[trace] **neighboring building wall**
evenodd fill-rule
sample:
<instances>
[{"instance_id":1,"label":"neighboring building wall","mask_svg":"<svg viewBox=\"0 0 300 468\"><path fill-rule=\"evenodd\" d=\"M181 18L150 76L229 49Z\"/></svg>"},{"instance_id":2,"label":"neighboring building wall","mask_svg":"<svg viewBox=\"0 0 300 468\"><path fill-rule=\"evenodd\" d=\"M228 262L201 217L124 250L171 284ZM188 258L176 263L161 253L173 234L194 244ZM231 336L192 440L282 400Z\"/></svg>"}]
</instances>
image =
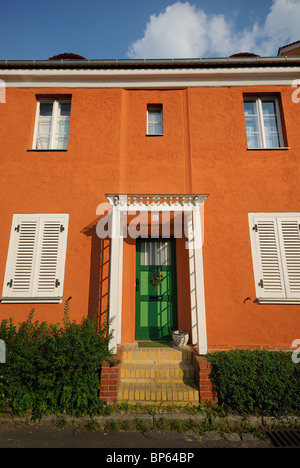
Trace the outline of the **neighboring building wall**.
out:
<instances>
[{"instance_id":1,"label":"neighboring building wall","mask_svg":"<svg viewBox=\"0 0 300 468\"><path fill-rule=\"evenodd\" d=\"M107 310L109 261L109 242L98 239L95 229L98 218L96 211L98 204L106 202L105 193L210 193L205 205L203 250L208 349L251 346L288 348L294 339L298 338L300 305L257 305L256 300L248 221L248 212L299 212L300 200L298 167L300 150L298 125L300 106L292 102L292 87L224 87L153 90L93 89L6 89L6 103L0 104L1 205L0 217L1 231L0 282L3 282L13 213L69 213L69 224L63 304L0 304L0 319L12 317L18 322L26 318L31 308L35 307L37 319L58 322L62 322L64 301L70 296L71 319L79 320L88 313L92 315L96 309L101 316ZM286 143L291 149L267 150L247 150L243 102L243 93L259 94L268 93L281 95ZM36 95L67 95L72 95L69 147L67 152L50 152L31 151L36 113ZM123 296L123 342L134 341L135 261L135 242L131 239L124 241ZM179 248L183 241L177 241L177 278L179 326L190 327L188 293L186 297L187 252ZM146 137L146 111L148 103L163 104L163 137Z\"/></svg>"}]
</instances>

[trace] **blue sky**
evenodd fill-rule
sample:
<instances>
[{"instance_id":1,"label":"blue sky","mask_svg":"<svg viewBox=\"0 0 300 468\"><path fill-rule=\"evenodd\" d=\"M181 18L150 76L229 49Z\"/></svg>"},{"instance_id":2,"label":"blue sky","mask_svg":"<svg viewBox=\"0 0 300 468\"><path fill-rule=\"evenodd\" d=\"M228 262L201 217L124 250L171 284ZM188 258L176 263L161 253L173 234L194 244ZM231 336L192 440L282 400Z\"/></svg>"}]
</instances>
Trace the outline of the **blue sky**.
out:
<instances>
[{"instance_id":1,"label":"blue sky","mask_svg":"<svg viewBox=\"0 0 300 468\"><path fill-rule=\"evenodd\" d=\"M62 52L72 52L90 59L159 58L206 57L226 56L238 52L254 52L264 56L277 55L278 47L300 39L300 0L211 0L207 1L195 0L186 1L142 0L50 0L0 0L0 60L35 60L46 59Z\"/></svg>"}]
</instances>

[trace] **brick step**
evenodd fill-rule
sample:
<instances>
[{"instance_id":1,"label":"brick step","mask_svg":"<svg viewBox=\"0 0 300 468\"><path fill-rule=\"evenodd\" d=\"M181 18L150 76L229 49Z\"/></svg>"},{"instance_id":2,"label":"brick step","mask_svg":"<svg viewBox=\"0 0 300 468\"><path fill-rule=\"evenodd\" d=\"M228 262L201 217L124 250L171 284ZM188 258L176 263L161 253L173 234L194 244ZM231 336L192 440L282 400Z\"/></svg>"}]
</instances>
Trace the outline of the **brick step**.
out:
<instances>
[{"instance_id":1,"label":"brick step","mask_svg":"<svg viewBox=\"0 0 300 468\"><path fill-rule=\"evenodd\" d=\"M191 383L187 384L183 383L143 383L121 382L118 389L118 402L126 401L130 404L151 404L156 403L181 405L192 404L199 404L199 392L195 383Z\"/></svg>"},{"instance_id":2,"label":"brick step","mask_svg":"<svg viewBox=\"0 0 300 468\"><path fill-rule=\"evenodd\" d=\"M159 363L143 362L145 361L137 362L123 362L121 368L121 373L120 377L122 382L157 382L161 383L174 382L180 382L184 381L186 383L195 381L195 369L191 362L187 361L164 363L166 362Z\"/></svg>"},{"instance_id":3,"label":"brick step","mask_svg":"<svg viewBox=\"0 0 300 468\"><path fill-rule=\"evenodd\" d=\"M192 362L192 351L188 349L181 349L174 347L140 348L135 344L125 346L123 353L122 360L123 362L132 361L136 361L143 362L141 361L156 362L167 362L176 361L174 362L188 361Z\"/></svg>"}]
</instances>

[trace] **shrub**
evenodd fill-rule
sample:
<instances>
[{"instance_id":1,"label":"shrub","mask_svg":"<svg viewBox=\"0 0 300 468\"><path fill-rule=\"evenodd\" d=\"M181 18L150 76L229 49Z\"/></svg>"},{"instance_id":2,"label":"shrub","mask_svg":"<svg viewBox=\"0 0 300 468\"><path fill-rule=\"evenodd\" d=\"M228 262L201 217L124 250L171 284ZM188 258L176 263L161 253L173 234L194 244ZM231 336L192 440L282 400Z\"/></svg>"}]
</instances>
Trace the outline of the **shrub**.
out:
<instances>
[{"instance_id":1,"label":"shrub","mask_svg":"<svg viewBox=\"0 0 300 468\"><path fill-rule=\"evenodd\" d=\"M113 358L108 350L108 345L110 338L108 332L108 324L104 324L98 331L96 321L85 318L78 324L69 320L68 313L68 307L65 307L65 315L62 326L49 324L45 322L33 321L34 310L29 314L28 319L16 327L12 319L2 321L0 328L0 339L4 340L6 345L6 364L0 364L0 409L5 410L9 408L13 414L22 415L31 410L34 417L39 417L43 414L58 413L77 415L96 414L102 414L109 408L99 397L101 364L105 358L113 362Z\"/></svg>"},{"instance_id":2,"label":"shrub","mask_svg":"<svg viewBox=\"0 0 300 468\"><path fill-rule=\"evenodd\" d=\"M212 364L212 378L216 387L219 403L226 409L240 412L257 413L268 415L278 415L286 413L298 413L300 408L300 370L299 365L292 363L291 353L276 351L263 351L235 350L228 352L220 352L210 353L208 356Z\"/></svg>"}]
</instances>

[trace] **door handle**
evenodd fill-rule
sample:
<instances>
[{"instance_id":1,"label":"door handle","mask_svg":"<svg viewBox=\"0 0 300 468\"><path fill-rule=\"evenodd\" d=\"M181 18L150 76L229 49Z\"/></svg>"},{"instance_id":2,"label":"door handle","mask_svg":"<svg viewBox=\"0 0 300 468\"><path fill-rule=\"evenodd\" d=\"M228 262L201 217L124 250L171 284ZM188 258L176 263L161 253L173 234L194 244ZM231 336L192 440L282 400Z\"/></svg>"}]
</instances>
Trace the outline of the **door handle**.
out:
<instances>
[{"instance_id":1,"label":"door handle","mask_svg":"<svg viewBox=\"0 0 300 468\"><path fill-rule=\"evenodd\" d=\"M139 280L137 277L136 282L136 291L139 291Z\"/></svg>"}]
</instances>

